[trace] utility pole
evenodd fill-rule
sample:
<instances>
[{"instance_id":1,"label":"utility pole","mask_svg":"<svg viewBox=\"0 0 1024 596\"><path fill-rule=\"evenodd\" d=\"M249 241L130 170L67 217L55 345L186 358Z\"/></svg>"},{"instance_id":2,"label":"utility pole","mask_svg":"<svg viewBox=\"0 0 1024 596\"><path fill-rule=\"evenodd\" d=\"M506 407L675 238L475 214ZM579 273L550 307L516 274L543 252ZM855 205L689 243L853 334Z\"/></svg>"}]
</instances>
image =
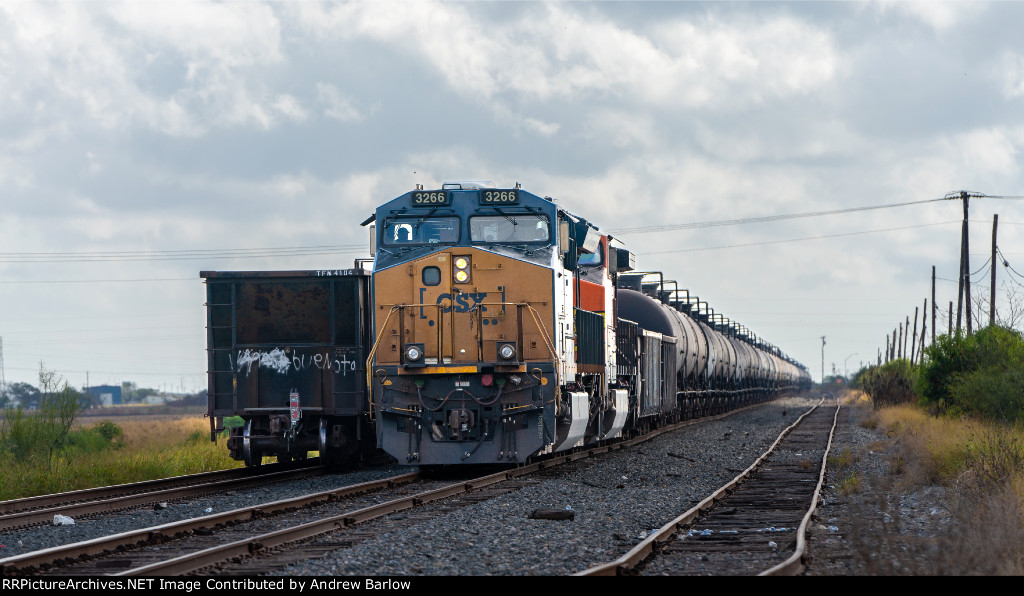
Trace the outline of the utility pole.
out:
<instances>
[{"instance_id":1,"label":"utility pole","mask_svg":"<svg viewBox=\"0 0 1024 596\"><path fill-rule=\"evenodd\" d=\"M969 253L969 230L968 219L970 195L965 191L960 191L960 197L963 202L963 216L961 246L960 279L958 293L957 332L961 330L961 323L965 304L967 308L966 315L966 325L967 333L970 334L972 330L970 306L970 276Z\"/></svg>"},{"instance_id":2,"label":"utility pole","mask_svg":"<svg viewBox=\"0 0 1024 596\"><path fill-rule=\"evenodd\" d=\"M915 309L915 314L913 330L913 337L911 341L910 361L912 367L915 361L915 357L917 338L917 327L918 311L916 306Z\"/></svg>"},{"instance_id":3,"label":"utility pole","mask_svg":"<svg viewBox=\"0 0 1024 596\"><path fill-rule=\"evenodd\" d=\"M903 350L904 342L903 338L904 334L902 321L899 325L899 337L897 346L896 357L901 359L903 356Z\"/></svg>"},{"instance_id":4,"label":"utility pole","mask_svg":"<svg viewBox=\"0 0 1024 596\"><path fill-rule=\"evenodd\" d=\"M927 311L927 299L928 298L924 299L924 304L922 308L922 332L921 334L920 345L918 353L918 358L919 364L923 362L923 352L925 348L925 339L927 323L927 317L923 315L924 312Z\"/></svg>"},{"instance_id":5,"label":"utility pole","mask_svg":"<svg viewBox=\"0 0 1024 596\"><path fill-rule=\"evenodd\" d=\"M822 379L821 383L824 384L824 348L826 344L826 336L821 336L822 343L821 364L822 375Z\"/></svg>"},{"instance_id":6,"label":"utility pole","mask_svg":"<svg viewBox=\"0 0 1024 596\"><path fill-rule=\"evenodd\" d=\"M931 343L934 344L935 340L935 327L936 329L935 313L937 306L935 300L936 267L933 264L932 271L931 300L932 304L931 319Z\"/></svg>"},{"instance_id":7,"label":"utility pole","mask_svg":"<svg viewBox=\"0 0 1024 596\"><path fill-rule=\"evenodd\" d=\"M996 311L996 270L997 236L998 214L994 214L992 233L991 252L991 276L990 299L990 317L989 326L995 325Z\"/></svg>"},{"instance_id":8,"label":"utility pole","mask_svg":"<svg viewBox=\"0 0 1024 596\"><path fill-rule=\"evenodd\" d=\"M7 387L5 379L4 365L3 356L3 346L2 337L0 337L0 402L4 402L3 398L7 395Z\"/></svg>"}]
</instances>

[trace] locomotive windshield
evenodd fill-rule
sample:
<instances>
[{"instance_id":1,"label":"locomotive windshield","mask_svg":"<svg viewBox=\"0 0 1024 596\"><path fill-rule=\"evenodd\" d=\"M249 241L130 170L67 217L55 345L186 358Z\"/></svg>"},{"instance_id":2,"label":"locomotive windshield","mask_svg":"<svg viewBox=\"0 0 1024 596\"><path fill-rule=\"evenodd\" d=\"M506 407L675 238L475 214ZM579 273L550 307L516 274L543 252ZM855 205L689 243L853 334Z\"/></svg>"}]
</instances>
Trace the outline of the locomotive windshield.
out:
<instances>
[{"instance_id":1,"label":"locomotive windshield","mask_svg":"<svg viewBox=\"0 0 1024 596\"><path fill-rule=\"evenodd\" d=\"M458 217L405 217L387 219L383 232L383 244L388 245L454 244L458 242L460 225Z\"/></svg>"},{"instance_id":2,"label":"locomotive windshield","mask_svg":"<svg viewBox=\"0 0 1024 596\"><path fill-rule=\"evenodd\" d=\"M550 227L547 217L530 214L507 214L494 216L474 216L470 218L470 238L472 242L491 243L547 243L550 238Z\"/></svg>"}]
</instances>

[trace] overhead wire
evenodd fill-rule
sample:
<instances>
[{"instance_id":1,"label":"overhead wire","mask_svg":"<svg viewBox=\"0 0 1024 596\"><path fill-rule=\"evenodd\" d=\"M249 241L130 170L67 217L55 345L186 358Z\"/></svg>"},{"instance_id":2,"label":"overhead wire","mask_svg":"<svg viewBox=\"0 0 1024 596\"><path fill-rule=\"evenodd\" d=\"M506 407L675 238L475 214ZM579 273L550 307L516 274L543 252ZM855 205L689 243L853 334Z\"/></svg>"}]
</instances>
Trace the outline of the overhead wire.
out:
<instances>
[{"instance_id":1,"label":"overhead wire","mask_svg":"<svg viewBox=\"0 0 1024 596\"><path fill-rule=\"evenodd\" d=\"M199 249L177 250L137 251L48 252L28 253L0 253L0 263L90 262L111 262L186 260L192 260L213 258L226 259L292 256L310 256L341 253L365 252L367 247L366 243L354 245L328 245L301 247L283 247L228 249Z\"/></svg>"},{"instance_id":2,"label":"overhead wire","mask_svg":"<svg viewBox=\"0 0 1024 596\"><path fill-rule=\"evenodd\" d=\"M950 200L947 196L942 198L879 205L856 207L841 209L776 215L723 220L696 222L658 226L647 226L632 228L622 228L608 231L613 234L625 234L641 232L656 232L735 225L770 222L792 219L805 218L891 208Z\"/></svg>"},{"instance_id":3,"label":"overhead wire","mask_svg":"<svg viewBox=\"0 0 1024 596\"><path fill-rule=\"evenodd\" d=\"M807 237L727 245L670 250L638 253L640 255L648 255L713 250L775 244L831 238L861 235L926 227L931 227L959 222L961 220L952 220L943 222L891 228L842 233Z\"/></svg>"}]
</instances>

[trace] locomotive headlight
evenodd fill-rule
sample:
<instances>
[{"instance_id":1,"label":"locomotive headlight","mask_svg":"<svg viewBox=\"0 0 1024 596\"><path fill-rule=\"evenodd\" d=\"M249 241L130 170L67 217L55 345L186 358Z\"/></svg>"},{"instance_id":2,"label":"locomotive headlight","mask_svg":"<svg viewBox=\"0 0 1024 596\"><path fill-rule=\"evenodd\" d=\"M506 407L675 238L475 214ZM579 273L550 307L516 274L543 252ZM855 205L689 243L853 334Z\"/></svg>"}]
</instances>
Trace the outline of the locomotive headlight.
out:
<instances>
[{"instance_id":1,"label":"locomotive headlight","mask_svg":"<svg viewBox=\"0 0 1024 596\"><path fill-rule=\"evenodd\" d=\"M453 265L455 269L453 277L456 283L467 283L470 279L470 275L469 271L470 267L470 261L469 257L462 256L454 258Z\"/></svg>"},{"instance_id":2,"label":"locomotive headlight","mask_svg":"<svg viewBox=\"0 0 1024 596\"><path fill-rule=\"evenodd\" d=\"M500 359L505 360L512 360L516 357L517 353L516 347L514 343L503 343L498 345L498 355Z\"/></svg>"},{"instance_id":3,"label":"locomotive headlight","mask_svg":"<svg viewBox=\"0 0 1024 596\"><path fill-rule=\"evenodd\" d=\"M413 344L407 344L404 349L404 358L406 364L417 364L421 363L424 355L424 348L422 343L415 343Z\"/></svg>"}]
</instances>

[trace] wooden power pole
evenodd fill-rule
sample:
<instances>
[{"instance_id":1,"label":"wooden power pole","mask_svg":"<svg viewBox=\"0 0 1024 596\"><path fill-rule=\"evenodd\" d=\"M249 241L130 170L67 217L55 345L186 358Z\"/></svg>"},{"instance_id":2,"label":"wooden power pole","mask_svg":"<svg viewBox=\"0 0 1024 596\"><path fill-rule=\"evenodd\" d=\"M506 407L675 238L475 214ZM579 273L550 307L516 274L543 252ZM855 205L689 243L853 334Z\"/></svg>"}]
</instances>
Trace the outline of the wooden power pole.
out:
<instances>
[{"instance_id":1,"label":"wooden power pole","mask_svg":"<svg viewBox=\"0 0 1024 596\"><path fill-rule=\"evenodd\" d=\"M931 303L932 301L931 320L931 343L934 344L935 340L935 329L936 327L935 314L937 306L935 300L935 290L936 268L933 264L932 270Z\"/></svg>"},{"instance_id":2,"label":"wooden power pole","mask_svg":"<svg viewBox=\"0 0 1024 596\"><path fill-rule=\"evenodd\" d=\"M996 313L996 286L997 240L998 214L994 214L992 233L991 252L991 260L990 264L991 268L990 303L990 317L989 326L995 325Z\"/></svg>"}]
</instances>

